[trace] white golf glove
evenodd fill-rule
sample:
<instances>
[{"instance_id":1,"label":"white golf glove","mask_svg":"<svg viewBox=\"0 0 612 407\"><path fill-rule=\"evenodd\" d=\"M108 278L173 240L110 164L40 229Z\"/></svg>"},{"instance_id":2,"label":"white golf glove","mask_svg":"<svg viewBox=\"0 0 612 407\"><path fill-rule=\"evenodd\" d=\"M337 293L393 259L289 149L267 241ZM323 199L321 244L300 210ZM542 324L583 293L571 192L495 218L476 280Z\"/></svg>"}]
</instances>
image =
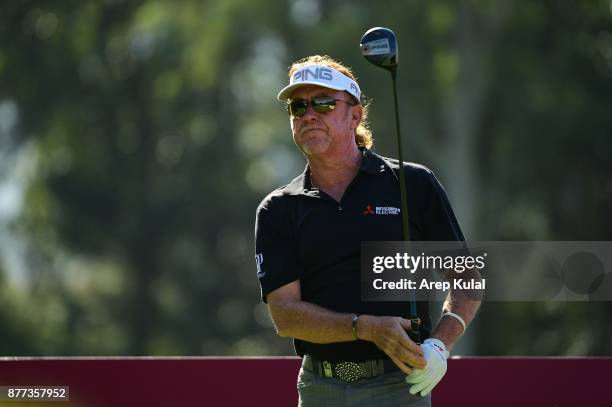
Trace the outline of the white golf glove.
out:
<instances>
[{"instance_id":1,"label":"white golf glove","mask_svg":"<svg viewBox=\"0 0 612 407\"><path fill-rule=\"evenodd\" d=\"M420 392L422 397L429 394L446 373L447 367L447 359L449 354L443 342L437 339L429 338L421 345L427 364L426 369L414 369L412 373L404 379L406 382L412 385L409 390L411 394L415 395Z\"/></svg>"}]
</instances>

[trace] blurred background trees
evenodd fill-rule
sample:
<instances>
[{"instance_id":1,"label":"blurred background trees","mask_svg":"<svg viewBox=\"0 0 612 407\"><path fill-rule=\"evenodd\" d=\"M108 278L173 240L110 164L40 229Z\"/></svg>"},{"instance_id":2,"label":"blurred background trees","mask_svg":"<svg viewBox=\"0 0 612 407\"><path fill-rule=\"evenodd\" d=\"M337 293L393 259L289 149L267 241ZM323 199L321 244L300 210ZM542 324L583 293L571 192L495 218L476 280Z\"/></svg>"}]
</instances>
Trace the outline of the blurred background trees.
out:
<instances>
[{"instance_id":1,"label":"blurred background trees","mask_svg":"<svg viewBox=\"0 0 612 407\"><path fill-rule=\"evenodd\" d=\"M260 299L253 258L253 226L255 206L272 189L287 182L303 169L304 161L293 146L286 114L275 98L292 61L313 54L329 54L353 67L366 94L373 99L370 117L378 153L394 156L391 84L385 73L371 66L359 55L358 42L365 29L382 24L396 30L400 43L399 95L407 158L433 168L446 187L469 240L612 240L612 4L608 1L487 1L393 2L292 0L288 1L67 1L4 1L0 10L0 355L255 355L292 354L291 342L277 337ZM486 303L461 351L477 355L611 355L612 306L608 303Z\"/></svg>"}]
</instances>

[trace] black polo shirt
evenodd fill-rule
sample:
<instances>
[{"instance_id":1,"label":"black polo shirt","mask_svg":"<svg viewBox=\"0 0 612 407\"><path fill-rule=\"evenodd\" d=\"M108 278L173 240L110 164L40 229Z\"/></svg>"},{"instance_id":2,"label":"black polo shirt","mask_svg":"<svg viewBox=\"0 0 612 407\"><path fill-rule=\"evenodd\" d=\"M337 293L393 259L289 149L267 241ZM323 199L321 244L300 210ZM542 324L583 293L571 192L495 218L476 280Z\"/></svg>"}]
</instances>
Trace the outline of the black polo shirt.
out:
<instances>
[{"instance_id":1,"label":"black polo shirt","mask_svg":"<svg viewBox=\"0 0 612 407\"><path fill-rule=\"evenodd\" d=\"M399 162L378 155L365 148L360 170L339 202L311 185L309 167L289 184L274 191L264 198L257 210L255 232L257 273L261 287L262 300L266 301L266 295L280 287L300 279L301 299L338 312L409 317L409 302L381 302L361 301L360 249L362 241L403 241L399 180ZM407 187L409 222L411 240L443 241L464 240L462 233L443 188L429 168L408 162L405 167ZM362 340L327 344L317 344L297 339L294 342L296 351L300 356L307 353L324 360L337 361L358 361L386 356L373 343ZM423 340L429 336L431 327L427 302L419 302L416 308L422 321L421 334Z\"/></svg>"}]
</instances>

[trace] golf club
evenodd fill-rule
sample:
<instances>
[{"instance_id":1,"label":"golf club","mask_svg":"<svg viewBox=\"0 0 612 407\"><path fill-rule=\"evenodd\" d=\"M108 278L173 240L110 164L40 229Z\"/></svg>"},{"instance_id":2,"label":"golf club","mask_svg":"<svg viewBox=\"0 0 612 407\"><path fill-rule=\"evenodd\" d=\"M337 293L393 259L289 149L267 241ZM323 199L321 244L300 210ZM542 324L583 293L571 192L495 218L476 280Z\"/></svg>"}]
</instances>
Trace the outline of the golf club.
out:
<instances>
[{"instance_id":1,"label":"golf club","mask_svg":"<svg viewBox=\"0 0 612 407\"><path fill-rule=\"evenodd\" d=\"M390 71L392 79L395 113L397 145L398 149L400 193L401 203L401 210L403 230L403 238L408 246L410 238L407 203L407 195L402 144L400 129L397 89L396 82L396 74L398 62L398 42L395 34L391 29L383 27L374 27L365 32L360 41L360 47L361 53L368 61L377 66ZM420 344L419 320L417 316L416 302L412 291L409 291L410 299L410 312L411 328L409 335L413 341Z\"/></svg>"}]
</instances>

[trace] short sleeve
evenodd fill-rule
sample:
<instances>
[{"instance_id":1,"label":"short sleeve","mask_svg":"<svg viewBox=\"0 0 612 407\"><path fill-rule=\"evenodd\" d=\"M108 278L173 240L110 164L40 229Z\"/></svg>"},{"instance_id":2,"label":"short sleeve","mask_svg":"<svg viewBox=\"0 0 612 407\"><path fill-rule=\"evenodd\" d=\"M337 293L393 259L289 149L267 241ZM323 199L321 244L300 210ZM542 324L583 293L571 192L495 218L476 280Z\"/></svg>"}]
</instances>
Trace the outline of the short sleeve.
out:
<instances>
[{"instance_id":1,"label":"short sleeve","mask_svg":"<svg viewBox=\"0 0 612 407\"><path fill-rule=\"evenodd\" d=\"M266 303L266 295L280 287L299 279L302 274L297 261L297 245L294 233L292 233L290 221L286 215L286 210L278 207L274 208L270 205L262 204L257 208L255 226L255 258L257 270L257 275L260 284L262 300Z\"/></svg>"},{"instance_id":2,"label":"short sleeve","mask_svg":"<svg viewBox=\"0 0 612 407\"><path fill-rule=\"evenodd\" d=\"M452 208L444 188L432 172L428 169L425 188L426 187L429 192L425 195L429 197L423 210L424 240L431 241L465 241L464 236Z\"/></svg>"}]
</instances>

